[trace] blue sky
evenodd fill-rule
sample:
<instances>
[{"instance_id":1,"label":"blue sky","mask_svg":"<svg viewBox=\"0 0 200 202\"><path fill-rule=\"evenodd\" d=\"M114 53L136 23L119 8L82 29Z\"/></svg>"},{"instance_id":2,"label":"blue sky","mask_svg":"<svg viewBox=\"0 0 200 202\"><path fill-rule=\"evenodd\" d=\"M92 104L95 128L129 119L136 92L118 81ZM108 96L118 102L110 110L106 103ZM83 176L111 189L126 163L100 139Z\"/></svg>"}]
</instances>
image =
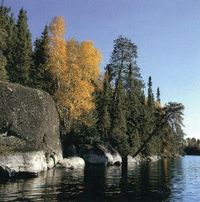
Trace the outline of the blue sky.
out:
<instances>
[{"instance_id":1,"label":"blue sky","mask_svg":"<svg viewBox=\"0 0 200 202\"><path fill-rule=\"evenodd\" d=\"M188 1L184 0L4 0L4 5L11 7L16 17L21 6L27 10L29 21L28 21L31 32L34 39L40 35L45 25L49 23L54 16L62 16L66 19L67 28L66 39L73 37L80 41L88 39L93 40L97 48L99 48L103 54L102 69L109 60L113 45L113 41L118 35L122 35L132 39L138 47L138 61L144 80L147 81L148 76L152 75L154 90L159 86L161 91L161 98L163 104L169 101L176 101L185 104L185 131L189 137L193 137L200 138L200 47L200 1L196 0L192 0Z\"/></svg>"}]
</instances>

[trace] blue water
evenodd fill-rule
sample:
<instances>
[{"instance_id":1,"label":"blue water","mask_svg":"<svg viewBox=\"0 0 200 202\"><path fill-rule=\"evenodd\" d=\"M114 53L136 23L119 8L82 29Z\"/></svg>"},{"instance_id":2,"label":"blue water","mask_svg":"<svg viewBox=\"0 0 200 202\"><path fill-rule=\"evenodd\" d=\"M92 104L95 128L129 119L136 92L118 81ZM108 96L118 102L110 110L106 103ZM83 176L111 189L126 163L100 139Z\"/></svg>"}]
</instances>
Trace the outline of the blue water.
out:
<instances>
[{"instance_id":1,"label":"blue water","mask_svg":"<svg viewBox=\"0 0 200 202\"><path fill-rule=\"evenodd\" d=\"M70 201L68 202L81 201L91 202L98 201L148 201L176 201L196 202L200 201L200 156L185 156L185 157L169 160L166 159L154 162L144 162L140 164L134 164L129 166L127 171L121 168L123 167L112 167L106 168L102 166L87 166L84 171L76 170L55 169L39 175L39 177L31 179L17 180L8 181L0 184L0 201Z\"/></svg>"}]
</instances>

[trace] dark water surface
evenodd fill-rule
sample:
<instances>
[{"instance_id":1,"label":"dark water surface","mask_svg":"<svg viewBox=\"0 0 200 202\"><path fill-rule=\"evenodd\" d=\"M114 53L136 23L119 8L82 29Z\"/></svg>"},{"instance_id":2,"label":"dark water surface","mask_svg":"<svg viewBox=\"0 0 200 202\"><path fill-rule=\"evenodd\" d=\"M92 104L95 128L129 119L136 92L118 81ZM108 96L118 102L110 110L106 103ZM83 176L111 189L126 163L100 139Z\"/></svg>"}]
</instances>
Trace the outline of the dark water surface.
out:
<instances>
[{"instance_id":1,"label":"dark water surface","mask_svg":"<svg viewBox=\"0 0 200 202\"><path fill-rule=\"evenodd\" d=\"M73 171L62 169L52 170L40 175L39 177L31 179L10 181L0 184L0 201L65 201L69 202L80 201L92 202L97 201L148 201L182 201L191 202L200 201L200 156L185 156L185 157L169 160L166 159L154 162L144 162L140 164L134 164L128 167L128 171L122 171L122 167L113 167L105 168L101 166L87 166L85 171Z\"/></svg>"}]
</instances>

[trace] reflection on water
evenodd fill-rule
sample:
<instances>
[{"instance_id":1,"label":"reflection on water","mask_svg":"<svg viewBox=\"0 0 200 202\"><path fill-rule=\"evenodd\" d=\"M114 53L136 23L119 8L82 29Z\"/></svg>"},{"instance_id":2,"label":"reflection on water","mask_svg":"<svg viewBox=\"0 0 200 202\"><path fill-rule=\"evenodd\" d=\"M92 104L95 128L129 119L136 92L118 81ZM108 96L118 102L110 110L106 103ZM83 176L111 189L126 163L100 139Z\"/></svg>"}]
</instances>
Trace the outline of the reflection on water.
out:
<instances>
[{"instance_id":1,"label":"reflection on water","mask_svg":"<svg viewBox=\"0 0 200 202\"><path fill-rule=\"evenodd\" d=\"M155 162L144 162L140 164L133 164L128 166L128 170L123 167L112 167L106 168L102 166L87 166L85 171L77 170L76 171L61 169L52 170L42 174L39 177L31 179L10 181L0 184L0 201L80 201L144 201L186 201L191 202L200 200L200 193L199 189L200 179L200 157L194 156L186 156L186 157L170 160L165 159Z\"/></svg>"}]
</instances>

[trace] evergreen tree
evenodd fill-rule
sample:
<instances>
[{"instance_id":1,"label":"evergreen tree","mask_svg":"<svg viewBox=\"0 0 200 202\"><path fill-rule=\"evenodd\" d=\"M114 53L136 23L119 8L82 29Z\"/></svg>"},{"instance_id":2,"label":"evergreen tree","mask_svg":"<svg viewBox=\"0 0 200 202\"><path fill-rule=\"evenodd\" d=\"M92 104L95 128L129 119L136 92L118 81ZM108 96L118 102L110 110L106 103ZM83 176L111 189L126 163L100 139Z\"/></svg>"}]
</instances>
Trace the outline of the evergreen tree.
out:
<instances>
[{"instance_id":1,"label":"evergreen tree","mask_svg":"<svg viewBox=\"0 0 200 202\"><path fill-rule=\"evenodd\" d=\"M3 55L1 49L0 52L0 80L7 80L8 76L7 78L6 64L6 59Z\"/></svg>"},{"instance_id":2,"label":"evergreen tree","mask_svg":"<svg viewBox=\"0 0 200 202\"><path fill-rule=\"evenodd\" d=\"M122 81L121 78L118 82L117 96L116 98L112 112L113 112L112 118L111 131L111 142L114 147L119 151L123 158L127 156L129 152L129 148L127 132L126 117L124 102L124 94Z\"/></svg>"},{"instance_id":3,"label":"evergreen tree","mask_svg":"<svg viewBox=\"0 0 200 202\"><path fill-rule=\"evenodd\" d=\"M161 99L160 101L160 90L158 86L157 90L156 95L157 102L160 103Z\"/></svg>"},{"instance_id":4,"label":"evergreen tree","mask_svg":"<svg viewBox=\"0 0 200 202\"><path fill-rule=\"evenodd\" d=\"M152 80L150 76L148 79L148 90L147 105L145 107L145 121L144 134L144 138L142 139L146 139L151 132L152 132L154 128L156 123L155 120L155 109L154 96L152 88ZM155 138L154 137L147 143L146 147L143 152L146 155L155 155L157 150L157 143Z\"/></svg>"},{"instance_id":5,"label":"evergreen tree","mask_svg":"<svg viewBox=\"0 0 200 202\"><path fill-rule=\"evenodd\" d=\"M152 87L152 82L151 75L148 79L148 94L147 103L149 107L153 107L154 103L154 97Z\"/></svg>"},{"instance_id":6,"label":"evergreen tree","mask_svg":"<svg viewBox=\"0 0 200 202\"><path fill-rule=\"evenodd\" d=\"M139 70L139 69L135 64L134 68L130 63L126 83L126 94L127 92L126 99L126 105L127 111L126 109L127 125L127 134L129 138L130 152L130 153L134 153L139 147L141 143L141 129L140 131L141 125L141 118L143 105L142 104L143 95L142 91L143 87L143 82L140 75Z\"/></svg>"},{"instance_id":7,"label":"evergreen tree","mask_svg":"<svg viewBox=\"0 0 200 202\"><path fill-rule=\"evenodd\" d=\"M0 63L1 79L6 80L4 79L8 79L9 73L9 69L14 62L13 58L14 50L14 45L15 41L14 38L15 34L14 30L15 26L14 20L12 16L12 14L10 14L10 9L6 7L0 7Z\"/></svg>"},{"instance_id":8,"label":"evergreen tree","mask_svg":"<svg viewBox=\"0 0 200 202\"><path fill-rule=\"evenodd\" d=\"M24 84L28 84L29 80L30 66L31 68L32 60L32 47L31 36L30 32L28 28L27 22L27 18L26 11L22 9L21 9L18 16L17 25L17 37L15 53L15 65L11 71L9 73L13 82Z\"/></svg>"},{"instance_id":9,"label":"evergreen tree","mask_svg":"<svg viewBox=\"0 0 200 202\"><path fill-rule=\"evenodd\" d=\"M125 85L125 81L127 76L127 74L129 67L130 64L134 64L137 57L137 46L129 39L125 37L120 36L115 40L114 41L114 48L111 57L110 62L110 66L112 70L113 77L113 81L115 85L114 97L113 99L115 100L117 96L117 92L119 80L121 80L123 85Z\"/></svg>"},{"instance_id":10,"label":"evergreen tree","mask_svg":"<svg viewBox=\"0 0 200 202\"><path fill-rule=\"evenodd\" d=\"M137 53L137 46L129 39L125 37L119 36L114 42L114 48L111 56L110 65L112 72L112 80L115 86L112 104L113 108L111 115L112 123L112 131L114 125L118 126L112 122L121 123L121 118L126 126L126 133L124 129L124 135L127 139L124 139L124 148L134 151L139 146L140 142L140 132L141 116L143 111L142 108L143 96L142 91L144 86L139 70L139 68L136 63ZM119 104L116 100L120 98L124 102L120 109L118 110ZM115 146L118 147L122 144L118 143L120 144ZM117 111L121 109L120 113ZM117 134L116 132L111 135ZM121 86L119 88L119 82ZM115 113L119 113L116 115ZM119 118L119 120L116 119ZM118 137L115 138L118 139Z\"/></svg>"},{"instance_id":11,"label":"evergreen tree","mask_svg":"<svg viewBox=\"0 0 200 202\"><path fill-rule=\"evenodd\" d=\"M167 115L168 112L168 121L163 121L163 125L161 130L159 130L159 134L161 138L162 154L166 156L175 156L178 154L182 154L183 152L183 139L185 135L182 128L183 124L183 113L184 107L182 104L178 103L174 103L170 102L162 108L162 112L164 110ZM163 116L163 113L161 113L160 117Z\"/></svg>"},{"instance_id":12,"label":"evergreen tree","mask_svg":"<svg viewBox=\"0 0 200 202\"><path fill-rule=\"evenodd\" d=\"M141 102L144 107L145 104L145 94L143 89L141 92Z\"/></svg>"},{"instance_id":13,"label":"evergreen tree","mask_svg":"<svg viewBox=\"0 0 200 202\"><path fill-rule=\"evenodd\" d=\"M6 80L7 78L6 63L6 58L3 54L3 50L5 49L5 35L6 35L5 31L2 27L1 25L0 27L0 80ZM1 14L1 9L0 12Z\"/></svg>"},{"instance_id":14,"label":"evergreen tree","mask_svg":"<svg viewBox=\"0 0 200 202\"><path fill-rule=\"evenodd\" d=\"M183 114L184 106L180 103L172 103L170 102L157 113L156 116L155 124L153 129L148 135L146 139L141 146L134 156L137 156L146 147L148 143L152 142L152 138L156 137L157 139L160 134L166 141L165 142L165 143L161 141L162 147L164 147L162 153L162 154L166 153L163 151L166 150L166 146L168 148L168 152L166 156L170 156L170 154L175 155L180 154L180 153L182 149L184 133L182 129L183 123ZM151 155L153 153L147 153L147 155Z\"/></svg>"},{"instance_id":15,"label":"evergreen tree","mask_svg":"<svg viewBox=\"0 0 200 202\"><path fill-rule=\"evenodd\" d=\"M13 72L16 65L16 61L15 63L17 45L16 40L17 42L17 29L13 16L11 16L10 21L10 26L8 28L8 35L6 45L7 43L7 47L5 51L5 54L7 61L6 69L8 73L8 78L11 82L12 81L14 80L12 72Z\"/></svg>"},{"instance_id":16,"label":"evergreen tree","mask_svg":"<svg viewBox=\"0 0 200 202\"><path fill-rule=\"evenodd\" d=\"M2 53L2 55L7 47L7 37L8 35L7 30L9 26L9 17L10 19L9 12L10 12L9 9L8 9L4 7L0 7L0 49Z\"/></svg>"},{"instance_id":17,"label":"evergreen tree","mask_svg":"<svg viewBox=\"0 0 200 202\"><path fill-rule=\"evenodd\" d=\"M31 67L30 76L30 81L31 81L30 85L36 88L42 89L46 91L51 93L51 91L53 87L51 75L47 67L47 65L49 57L49 52L48 48L49 44L49 39L48 28L46 25L42 34L41 38L37 39L36 38L34 52L33 54L34 62L32 69Z\"/></svg>"},{"instance_id":18,"label":"evergreen tree","mask_svg":"<svg viewBox=\"0 0 200 202\"><path fill-rule=\"evenodd\" d=\"M101 92L100 93L98 101L98 122L97 122L100 134L101 134L102 138L103 141L106 142L109 140L108 133L110 132L111 122L111 118L110 114L112 97L111 76L112 78L111 71L109 64L106 68L106 70L103 82L103 88Z\"/></svg>"}]
</instances>

